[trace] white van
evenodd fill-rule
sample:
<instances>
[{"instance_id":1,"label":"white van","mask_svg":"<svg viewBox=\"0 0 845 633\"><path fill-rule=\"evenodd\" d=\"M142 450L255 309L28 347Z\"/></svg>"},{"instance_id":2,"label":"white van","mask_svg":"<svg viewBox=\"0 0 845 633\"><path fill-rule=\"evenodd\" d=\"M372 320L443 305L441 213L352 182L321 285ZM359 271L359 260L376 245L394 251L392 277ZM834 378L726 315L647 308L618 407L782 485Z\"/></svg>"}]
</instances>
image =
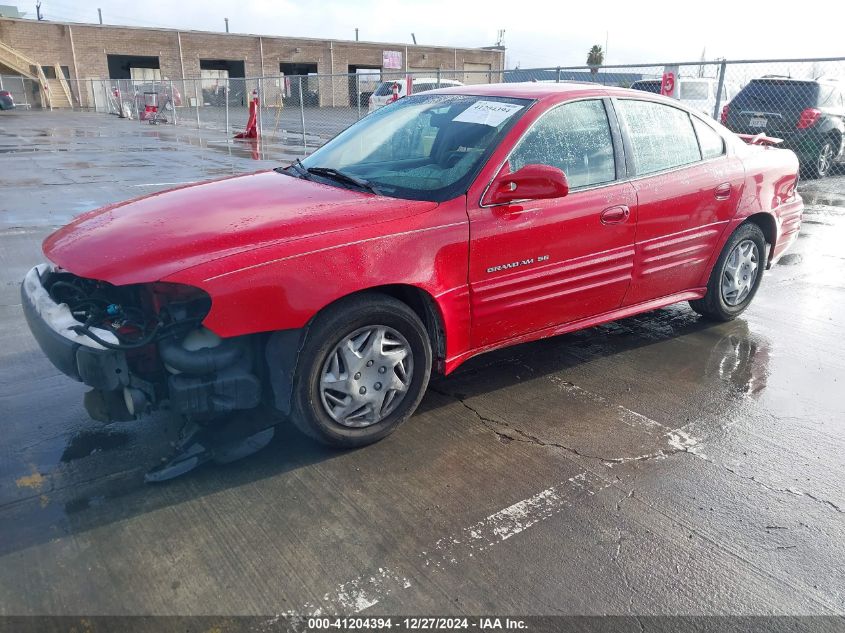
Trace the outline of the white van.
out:
<instances>
[{"instance_id":1,"label":"white van","mask_svg":"<svg viewBox=\"0 0 845 633\"><path fill-rule=\"evenodd\" d=\"M694 78L680 77L679 100L686 105L712 118L716 101L716 94L718 87L718 80L711 78ZM637 80L629 87L639 90L660 94L661 79ZM724 104L730 101L736 92L733 85L726 81L723 86L720 103Z\"/></svg>"},{"instance_id":2,"label":"white van","mask_svg":"<svg viewBox=\"0 0 845 633\"><path fill-rule=\"evenodd\" d=\"M369 100L369 106L368 111L372 112L390 103L393 99L393 86L398 85L398 97L401 98L408 95L408 79L403 77L395 80L382 82L373 93ZM460 86L464 85L463 83L455 80L441 79L434 77L414 77L411 81L411 94L415 94L441 88Z\"/></svg>"}]
</instances>

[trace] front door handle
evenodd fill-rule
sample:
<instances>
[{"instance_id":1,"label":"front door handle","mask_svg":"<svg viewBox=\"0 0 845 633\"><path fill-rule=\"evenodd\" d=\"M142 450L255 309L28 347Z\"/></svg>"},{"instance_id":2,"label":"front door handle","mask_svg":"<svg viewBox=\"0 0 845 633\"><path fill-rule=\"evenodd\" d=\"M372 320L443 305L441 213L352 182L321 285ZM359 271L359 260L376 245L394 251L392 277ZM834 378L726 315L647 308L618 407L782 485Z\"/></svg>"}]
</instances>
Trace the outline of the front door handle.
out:
<instances>
[{"instance_id":1,"label":"front door handle","mask_svg":"<svg viewBox=\"0 0 845 633\"><path fill-rule=\"evenodd\" d=\"M730 198L732 190L731 183L721 183L714 191L714 195L717 200L726 200Z\"/></svg>"},{"instance_id":2,"label":"front door handle","mask_svg":"<svg viewBox=\"0 0 845 633\"><path fill-rule=\"evenodd\" d=\"M630 210L628 206L624 205L619 205L617 206L609 207L602 211L600 217L602 224L608 225L611 224L617 224L624 223L630 216Z\"/></svg>"}]
</instances>

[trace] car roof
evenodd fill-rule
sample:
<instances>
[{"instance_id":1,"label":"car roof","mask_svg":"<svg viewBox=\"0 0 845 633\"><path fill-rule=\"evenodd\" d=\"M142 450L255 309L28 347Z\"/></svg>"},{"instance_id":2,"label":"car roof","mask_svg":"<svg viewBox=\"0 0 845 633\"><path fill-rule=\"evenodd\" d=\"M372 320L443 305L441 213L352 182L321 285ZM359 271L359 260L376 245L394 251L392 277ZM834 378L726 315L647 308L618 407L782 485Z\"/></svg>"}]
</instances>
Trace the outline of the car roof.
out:
<instances>
[{"instance_id":1,"label":"car roof","mask_svg":"<svg viewBox=\"0 0 845 633\"><path fill-rule=\"evenodd\" d=\"M751 79L749 83L769 82L774 83L817 84L822 84L836 86L842 86L842 80L836 77L800 78L772 75L763 76Z\"/></svg>"},{"instance_id":2,"label":"car roof","mask_svg":"<svg viewBox=\"0 0 845 633\"><path fill-rule=\"evenodd\" d=\"M555 99L563 95L570 98L579 98L592 96L601 97L616 96L643 99L661 100L667 103L678 105L679 101L648 92L626 88L620 88L588 82L565 82L555 83L526 82L516 83L480 84L438 89L425 94L449 94L479 96L494 96L540 100Z\"/></svg>"},{"instance_id":3,"label":"car roof","mask_svg":"<svg viewBox=\"0 0 845 633\"><path fill-rule=\"evenodd\" d=\"M438 81L442 84L456 85L460 86L463 85L461 82L456 80L443 78L439 79L435 77L412 77L412 82L416 83L419 82L438 82ZM404 78L395 78L397 79L384 80L380 83L395 83L404 81Z\"/></svg>"}]
</instances>

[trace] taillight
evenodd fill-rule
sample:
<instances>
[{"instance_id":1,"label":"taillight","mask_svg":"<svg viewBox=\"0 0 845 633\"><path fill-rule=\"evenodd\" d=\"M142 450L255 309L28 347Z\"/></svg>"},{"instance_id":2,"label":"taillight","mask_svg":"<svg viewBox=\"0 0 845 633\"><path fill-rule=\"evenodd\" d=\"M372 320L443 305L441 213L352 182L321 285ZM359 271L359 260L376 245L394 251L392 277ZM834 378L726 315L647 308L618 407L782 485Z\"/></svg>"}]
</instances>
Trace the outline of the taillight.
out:
<instances>
[{"instance_id":1,"label":"taillight","mask_svg":"<svg viewBox=\"0 0 845 633\"><path fill-rule=\"evenodd\" d=\"M729 110L729 104L725 104L722 109L721 112L720 120L721 124L726 125L727 125L728 116Z\"/></svg>"},{"instance_id":2,"label":"taillight","mask_svg":"<svg viewBox=\"0 0 845 633\"><path fill-rule=\"evenodd\" d=\"M1 90L3 91L0 91L0 96L6 97L10 96L10 92L5 90Z\"/></svg>"},{"instance_id":3,"label":"taillight","mask_svg":"<svg viewBox=\"0 0 845 633\"><path fill-rule=\"evenodd\" d=\"M801 112L795 129L805 129L810 128L816 124L822 114L821 110L814 108L806 108Z\"/></svg>"}]
</instances>

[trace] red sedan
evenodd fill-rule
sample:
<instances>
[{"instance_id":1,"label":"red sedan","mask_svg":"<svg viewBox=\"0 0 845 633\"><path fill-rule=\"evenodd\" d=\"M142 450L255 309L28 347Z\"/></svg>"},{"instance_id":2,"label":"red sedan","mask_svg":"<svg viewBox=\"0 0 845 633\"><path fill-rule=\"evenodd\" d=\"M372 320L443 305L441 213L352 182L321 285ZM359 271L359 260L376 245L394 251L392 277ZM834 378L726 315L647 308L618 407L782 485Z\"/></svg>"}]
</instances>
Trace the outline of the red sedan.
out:
<instances>
[{"instance_id":1,"label":"red sedan","mask_svg":"<svg viewBox=\"0 0 845 633\"><path fill-rule=\"evenodd\" d=\"M367 116L307 158L288 167L176 189L87 213L46 239L43 250L49 262L33 269L22 284L23 306L31 328L45 353L62 372L91 386L85 406L98 419L127 419L164 406L206 426L232 418L231 413L264 406L284 415L310 436L334 446L360 446L383 438L411 415L423 396L432 371L447 374L469 358L497 348L551 336L684 301L707 318L729 321L749 307L765 272L797 238L804 204L796 191L799 164L791 151L748 144L710 119L655 94L591 85L538 83L456 87L409 97Z\"/></svg>"}]
</instances>

